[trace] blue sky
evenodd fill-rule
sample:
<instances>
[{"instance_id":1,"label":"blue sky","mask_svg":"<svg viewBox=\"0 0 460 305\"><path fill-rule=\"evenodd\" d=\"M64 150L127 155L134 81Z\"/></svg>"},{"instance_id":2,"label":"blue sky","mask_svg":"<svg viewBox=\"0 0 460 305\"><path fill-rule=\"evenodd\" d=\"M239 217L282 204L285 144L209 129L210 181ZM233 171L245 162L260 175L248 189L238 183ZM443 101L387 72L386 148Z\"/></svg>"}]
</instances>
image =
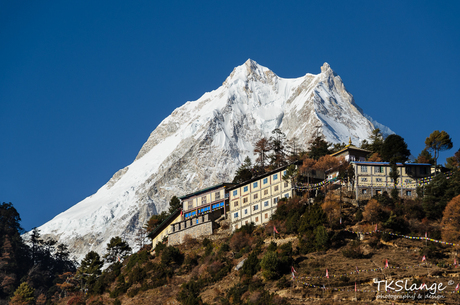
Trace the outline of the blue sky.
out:
<instances>
[{"instance_id":1,"label":"blue sky","mask_svg":"<svg viewBox=\"0 0 460 305\"><path fill-rule=\"evenodd\" d=\"M369 115L405 138L413 155L417 155L423 149L425 138L434 130L446 130L455 142L453 149L441 155L441 162L460 148L460 134L457 121L459 111L460 29L460 2L454 1L138 1L0 1L0 202L12 202L21 215L23 227L27 230L42 224L96 191L119 169L131 163L144 142L159 123L176 108L220 86L233 69L250 58L284 78L299 77L307 73L319 73L321 65L326 61L339 74L358 105Z\"/></svg>"}]
</instances>

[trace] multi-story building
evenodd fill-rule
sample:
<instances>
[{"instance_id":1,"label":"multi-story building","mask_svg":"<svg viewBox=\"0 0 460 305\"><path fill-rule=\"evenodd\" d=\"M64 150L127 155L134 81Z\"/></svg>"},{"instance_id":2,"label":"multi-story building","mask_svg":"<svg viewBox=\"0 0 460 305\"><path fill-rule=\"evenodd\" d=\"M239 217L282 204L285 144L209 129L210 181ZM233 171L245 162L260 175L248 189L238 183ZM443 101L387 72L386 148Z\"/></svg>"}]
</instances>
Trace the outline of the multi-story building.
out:
<instances>
[{"instance_id":1,"label":"multi-story building","mask_svg":"<svg viewBox=\"0 0 460 305\"><path fill-rule=\"evenodd\" d=\"M228 198L228 188L235 185L230 183L223 183L180 197L182 204L182 215L179 221L175 222L172 225L168 238L168 244L171 245L182 243L186 235L189 235L194 238L204 235L211 235L217 227L215 220L225 215L229 207Z\"/></svg>"},{"instance_id":2,"label":"multi-story building","mask_svg":"<svg viewBox=\"0 0 460 305\"><path fill-rule=\"evenodd\" d=\"M244 225L252 222L257 225L268 222L276 209L278 202L281 198L288 198L293 196L293 189L290 181L285 181L281 178L286 174L287 165L280 168L249 180L228 189L230 200L230 218L233 231Z\"/></svg>"},{"instance_id":3,"label":"multi-story building","mask_svg":"<svg viewBox=\"0 0 460 305\"><path fill-rule=\"evenodd\" d=\"M386 190L389 194L394 187L393 179L389 177L391 169L388 162L376 162L352 161L355 173L355 183L354 183L357 199L368 199L377 194L381 194ZM398 162L397 165L399 176L396 187L400 192L400 196L410 198L416 196L416 189L420 181L420 179L431 175L431 164L408 163L404 164Z\"/></svg>"}]
</instances>

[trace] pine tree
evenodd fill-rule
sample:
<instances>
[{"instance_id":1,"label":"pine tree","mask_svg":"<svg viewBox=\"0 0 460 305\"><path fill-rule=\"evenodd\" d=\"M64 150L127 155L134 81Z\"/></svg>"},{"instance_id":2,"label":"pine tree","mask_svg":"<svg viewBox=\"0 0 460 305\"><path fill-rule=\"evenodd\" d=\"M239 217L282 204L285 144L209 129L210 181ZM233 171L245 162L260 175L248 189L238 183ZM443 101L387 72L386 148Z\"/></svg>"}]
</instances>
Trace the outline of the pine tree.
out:
<instances>
[{"instance_id":1,"label":"pine tree","mask_svg":"<svg viewBox=\"0 0 460 305\"><path fill-rule=\"evenodd\" d=\"M432 151L434 155L435 163L436 169L437 167L437 161L439 156L439 152L451 149L453 145L452 141L449 135L444 131L442 131L436 130L431 133L429 137L427 137L425 141L426 149Z\"/></svg>"},{"instance_id":2,"label":"pine tree","mask_svg":"<svg viewBox=\"0 0 460 305\"><path fill-rule=\"evenodd\" d=\"M96 282L97 277L101 275L101 269L103 265L103 262L100 257L99 254L93 251L89 251L86 255L81 262L80 267L77 271L77 275L80 279L82 283L81 287L86 287L91 286Z\"/></svg>"},{"instance_id":3,"label":"pine tree","mask_svg":"<svg viewBox=\"0 0 460 305\"><path fill-rule=\"evenodd\" d=\"M252 168L252 163L250 158L246 157L243 163L237 170L235 176L233 180L233 183L241 183L250 179L253 177Z\"/></svg>"},{"instance_id":4,"label":"pine tree","mask_svg":"<svg viewBox=\"0 0 460 305\"><path fill-rule=\"evenodd\" d=\"M453 156L446 159L446 164L445 166L450 169L455 169L460 167L460 148Z\"/></svg>"},{"instance_id":5,"label":"pine tree","mask_svg":"<svg viewBox=\"0 0 460 305\"><path fill-rule=\"evenodd\" d=\"M329 148L331 144L322 139L322 138L318 136L313 139L313 140L309 142L310 146L308 151L307 152L308 156L313 159L315 160L319 160L319 158L328 154L330 154L330 152Z\"/></svg>"},{"instance_id":6,"label":"pine tree","mask_svg":"<svg viewBox=\"0 0 460 305\"><path fill-rule=\"evenodd\" d=\"M35 289L29 286L28 282L23 282L17 289L14 293L14 295L11 300L10 304L13 305L24 305L33 304L35 299L34 296Z\"/></svg>"},{"instance_id":7,"label":"pine tree","mask_svg":"<svg viewBox=\"0 0 460 305\"><path fill-rule=\"evenodd\" d=\"M270 142L264 137L255 143L254 147L254 151L257 155L256 163L259 167L263 169L265 168L268 157L268 153L270 150Z\"/></svg>"},{"instance_id":8,"label":"pine tree","mask_svg":"<svg viewBox=\"0 0 460 305\"><path fill-rule=\"evenodd\" d=\"M109 263L112 263L117 261L118 260L123 260L123 259L131 254L131 248L126 241L122 240L122 238L118 236L114 237L112 237L106 248L107 254L104 255L104 259Z\"/></svg>"},{"instance_id":9,"label":"pine tree","mask_svg":"<svg viewBox=\"0 0 460 305\"><path fill-rule=\"evenodd\" d=\"M269 157L270 159L270 165L271 169L275 169L287 164L286 159L286 136L279 128L275 128L272 132L272 135L269 140L270 146L272 152Z\"/></svg>"},{"instance_id":10,"label":"pine tree","mask_svg":"<svg viewBox=\"0 0 460 305\"><path fill-rule=\"evenodd\" d=\"M384 139L382 134L379 128L377 128L373 130L372 133L370 137L371 142L370 146L370 150L374 153L376 153L380 152L381 149L384 142Z\"/></svg>"},{"instance_id":11,"label":"pine tree","mask_svg":"<svg viewBox=\"0 0 460 305\"><path fill-rule=\"evenodd\" d=\"M421 151L421 152L418 156L416 161L418 162L416 163L427 163L433 165L435 164L435 160L429 151L426 148Z\"/></svg>"},{"instance_id":12,"label":"pine tree","mask_svg":"<svg viewBox=\"0 0 460 305\"><path fill-rule=\"evenodd\" d=\"M177 210L178 209L182 207L181 201L175 196L173 196L170 201L169 204L169 213L171 214Z\"/></svg>"},{"instance_id":13,"label":"pine tree","mask_svg":"<svg viewBox=\"0 0 460 305\"><path fill-rule=\"evenodd\" d=\"M410 155L410 151L408 148L406 143L402 137L396 134L392 134L387 137L383 143L380 153L381 156L384 161L389 162L391 161L404 163L408 160Z\"/></svg>"}]
</instances>

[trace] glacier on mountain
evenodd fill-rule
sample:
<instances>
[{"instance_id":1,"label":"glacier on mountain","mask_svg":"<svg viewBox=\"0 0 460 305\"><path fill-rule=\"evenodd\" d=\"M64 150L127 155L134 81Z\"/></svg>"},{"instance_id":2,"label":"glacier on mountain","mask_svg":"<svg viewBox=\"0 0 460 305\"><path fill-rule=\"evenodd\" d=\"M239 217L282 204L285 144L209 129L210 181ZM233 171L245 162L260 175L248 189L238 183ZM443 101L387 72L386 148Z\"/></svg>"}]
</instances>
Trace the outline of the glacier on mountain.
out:
<instances>
[{"instance_id":1,"label":"glacier on mountain","mask_svg":"<svg viewBox=\"0 0 460 305\"><path fill-rule=\"evenodd\" d=\"M188 102L176 109L159 124L142 147L133 163L114 174L112 178L93 195L83 200L39 227L43 237L51 237L67 245L79 261L90 249L102 254L111 237L121 236L133 246L137 230L147 222L151 215L167 210L170 198L175 195L181 196L208 186L231 181L236 170L247 155L254 160L253 147L256 141L262 137L269 138L273 129L280 128L289 139L295 138L306 150L309 140L321 133L327 141L335 143L351 141L356 145L370 136L372 130L378 126L385 135L393 133L389 128L374 121L357 106L352 96L346 89L340 77L325 63L318 75L310 74L298 78L288 79L279 77L270 70L249 59L243 65L236 67L219 88L205 94L196 101Z\"/></svg>"}]
</instances>

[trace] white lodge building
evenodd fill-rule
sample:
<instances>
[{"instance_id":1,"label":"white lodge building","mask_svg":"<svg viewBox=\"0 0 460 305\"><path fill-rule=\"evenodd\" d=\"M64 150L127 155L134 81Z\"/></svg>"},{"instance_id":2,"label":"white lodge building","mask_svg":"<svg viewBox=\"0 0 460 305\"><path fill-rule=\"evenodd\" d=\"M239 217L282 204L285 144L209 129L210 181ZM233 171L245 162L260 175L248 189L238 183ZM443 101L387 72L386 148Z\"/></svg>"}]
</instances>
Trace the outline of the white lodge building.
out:
<instances>
[{"instance_id":1,"label":"white lodge building","mask_svg":"<svg viewBox=\"0 0 460 305\"><path fill-rule=\"evenodd\" d=\"M244 225L253 222L256 226L268 222L276 209L278 201L282 198L289 198L293 196L293 191L291 183L282 179L286 172L287 166L285 166L260 176L255 177L251 179L228 189L229 193L230 209L229 213L232 227L232 232Z\"/></svg>"},{"instance_id":2,"label":"white lodge building","mask_svg":"<svg viewBox=\"0 0 460 305\"><path fill-rule=\"evenodd\" d=\"M390 176L391 169L388 161L386 162L351 161L355 172L355 183L356 199L370 199L373 195L381 194L385 191L390 193L394 186L393 180ZM416 190L419 183L422 178L427 177L431 175L431 164L408 163L402 164L397 162L397 165L399 176L396 187L399 191L402 198L412 198L416 197Z\"/></svg>"}]
</instances>

